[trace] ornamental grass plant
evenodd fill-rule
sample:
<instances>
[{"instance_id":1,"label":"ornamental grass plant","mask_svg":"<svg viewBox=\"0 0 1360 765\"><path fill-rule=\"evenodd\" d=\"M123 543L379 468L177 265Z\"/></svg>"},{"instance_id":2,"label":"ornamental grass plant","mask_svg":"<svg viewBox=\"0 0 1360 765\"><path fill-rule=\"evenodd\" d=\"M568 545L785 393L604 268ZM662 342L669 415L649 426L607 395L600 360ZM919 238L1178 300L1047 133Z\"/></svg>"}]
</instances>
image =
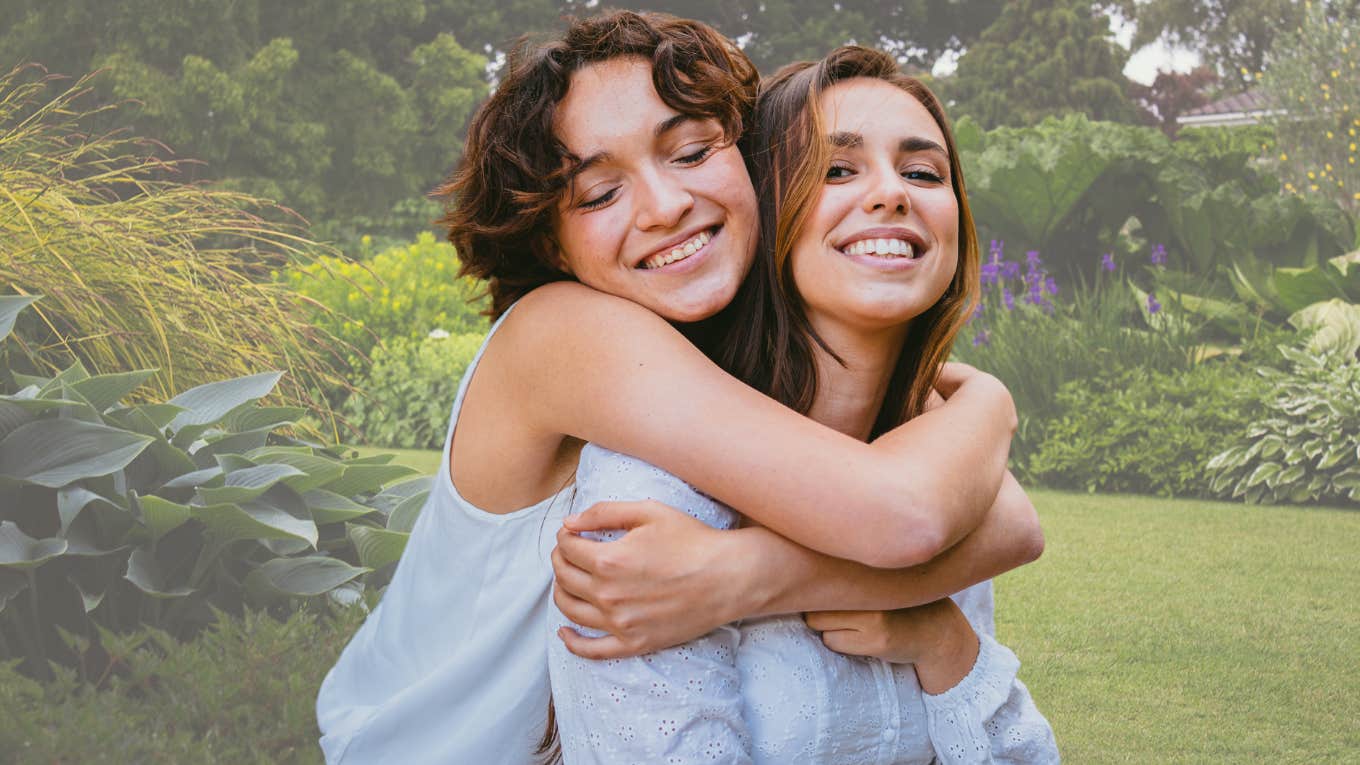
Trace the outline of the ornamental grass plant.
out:
<instances>
[{"instance_id":1,"label":"ornamental grass plant","mask_svg":"<svg viewBox=\"0 0 1360 765\"><path fill-rule=\"evenodd\" d=\"M180 181L188 161L176 158L165 146L121 132L94 133L91 126L117 120L120 106L88 107L94 74L68 84L31 66L0 75L0 294L45 295L44 300L19 322L10 363L31 373L52 375L78 361L94 373L154 369L139 395L164 398L199 384L270 368L289 370L278 397L285 403L309 404L328 411L312 391L348 385L336 369L343 359L342 345L323 328L312 325L298 295L270 279L271 270L318 251L286 209L248 195Z\"/></svg>"}]
</instances>

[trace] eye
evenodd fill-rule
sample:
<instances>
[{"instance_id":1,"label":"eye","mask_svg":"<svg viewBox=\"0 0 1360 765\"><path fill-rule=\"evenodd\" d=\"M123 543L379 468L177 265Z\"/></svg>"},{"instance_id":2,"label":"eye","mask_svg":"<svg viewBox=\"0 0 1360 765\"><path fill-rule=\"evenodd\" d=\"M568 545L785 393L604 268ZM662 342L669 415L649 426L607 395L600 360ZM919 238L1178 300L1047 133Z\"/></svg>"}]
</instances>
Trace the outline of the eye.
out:
<instances>
[{"instance_id":1,"label":"eye","mask_svg":"<svg viewBox=\"0 0 1360 765\"><path fill-rule=\"evenodd\" d=\"M827 181L842 180L851 177L854 173L852 168L845 165L833 164L828 170L826 176Z\"/></svg>"},{"instance_id":2,"label":"eye","mask_svg":"<svg viewBox=\"0 0 1360 765\"><path fill-rule=\"evenodd\" d=\"M675 161L684 165L692 165L699 164L710 156L714 150L713 144L703 144L697 151L677 157Z\"/></svg>"},{"instance_id":3,"label":"eye","mask_svg":"<svg viewBox=\"0 0 1360 765\"><path fill-rule=\"evenodd\" d=\"M612 187L602 194L591 199L582 202L578 204L578 209L589 210L596 209L605 205L614 199L618 191L618 187Z\"/></svg>"},{"instance_id":4,"label":"eye","mask_svg":"<svg viewBox=\"0 0 1360 765\"><path fill-rule=\"evenodd\" d=\"M932 168L910 168L903 171L902 175L909 180L925 181L931 183L943 183L943 178Z\"/></svg>"}]
</instances>

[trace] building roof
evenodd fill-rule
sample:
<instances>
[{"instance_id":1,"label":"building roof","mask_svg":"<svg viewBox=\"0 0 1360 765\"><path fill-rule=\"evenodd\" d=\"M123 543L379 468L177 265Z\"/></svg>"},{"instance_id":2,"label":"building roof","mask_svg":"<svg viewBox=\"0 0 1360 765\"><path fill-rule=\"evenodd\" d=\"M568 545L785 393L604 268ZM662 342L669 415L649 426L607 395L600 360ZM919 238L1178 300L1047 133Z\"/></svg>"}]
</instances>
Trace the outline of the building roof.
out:
<instances>
[{"instance_id":1,"label":"building roof","mask_svg":"<svg viewBox=\"0 0 1360 765\"><path fill-rule=\"evenodd\" d=\"M1257 124L1260 118L1272 113L1264 93L1259 90L1250 90L1231 95L1185 112L1177 117L1177 123L1182 126L1241 125Z\"/></svg>"}]
</instances>

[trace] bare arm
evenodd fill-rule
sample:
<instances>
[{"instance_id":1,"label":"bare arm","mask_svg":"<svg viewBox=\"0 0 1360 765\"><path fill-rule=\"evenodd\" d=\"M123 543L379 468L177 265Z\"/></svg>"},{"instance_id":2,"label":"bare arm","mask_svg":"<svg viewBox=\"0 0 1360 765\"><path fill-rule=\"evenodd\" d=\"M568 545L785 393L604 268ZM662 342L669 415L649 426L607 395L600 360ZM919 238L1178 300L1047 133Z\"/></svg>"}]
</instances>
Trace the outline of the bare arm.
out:
<instances>
[{"instance_id":1,"label":"bare arm","mask_svg":"<svg viewBox=\"0 0 1360 765\"><path fill-rule=\"evenodd\" d=\"M503 326L507 394L526 408L521 417L545 433L571 435L655 463L732 506L773 531L827 554L887 568L925 563L976 526L996 495L1016 417L1012 401L996 378L977 373L962 381L946 405L920 416L868 445L800 416L724 373L667 323L640 306L569 283L547 285L524 299Z\"/></svg>"},{"instance_id":2,"label":"bare arm","mask_svg":"<svg viewBox=\"0 0 1360 765\"><path fill-rule=\"evenodd\" d=\"M576 622L609 633L607 638L585 638L572 633L564 636L570 651L596 659L638 654L681 643L729 621L756 615L827 610L890 610L929 603L1038 558L1044 543L1035 510L1017 482L1008 473L1000 494L978 529L941 555L925 564L897 570L873 568L812 551L761 527L718 532L673 509L654 503L621 503L598 506L569 521L570 526L559 533L553 564L558 583L553 596L559 608ZM576 536L572 531L626 527L630 532L616 542L603 544Z\"/></svg>"}]
</instances>

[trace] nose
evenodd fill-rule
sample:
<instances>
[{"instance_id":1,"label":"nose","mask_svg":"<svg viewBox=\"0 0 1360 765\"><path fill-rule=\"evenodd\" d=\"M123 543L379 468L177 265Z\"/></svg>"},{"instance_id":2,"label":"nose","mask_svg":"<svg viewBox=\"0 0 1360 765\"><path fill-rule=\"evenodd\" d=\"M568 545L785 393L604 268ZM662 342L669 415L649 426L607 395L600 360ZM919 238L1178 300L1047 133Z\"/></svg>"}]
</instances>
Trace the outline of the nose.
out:
<instances>
[{"instance_id":1,"label":"nose","mask_svg":"<svg viewBox=\"0 0 1360 765\"><path fill-rule=\"evenodd\" d=\"M694 198L686 186L672 175L661 170L652 170L638 175L636 190L637 210L636 217L637 227L642 230L663 229L677 225L694 206Z\"/></svg>"},{"instance_id":2,"label":"nose","mask_svg":"<svg viewBox=\"0 0 1360 765\"><path fill-rule=\"evenodd\" d=\"M906 215L910 208L910 201L907 181L898 173L896 167L881 167L871 172L870 185L863 199L864 211L869 212L884 210Z\"/></svg>"}]
</instances>

